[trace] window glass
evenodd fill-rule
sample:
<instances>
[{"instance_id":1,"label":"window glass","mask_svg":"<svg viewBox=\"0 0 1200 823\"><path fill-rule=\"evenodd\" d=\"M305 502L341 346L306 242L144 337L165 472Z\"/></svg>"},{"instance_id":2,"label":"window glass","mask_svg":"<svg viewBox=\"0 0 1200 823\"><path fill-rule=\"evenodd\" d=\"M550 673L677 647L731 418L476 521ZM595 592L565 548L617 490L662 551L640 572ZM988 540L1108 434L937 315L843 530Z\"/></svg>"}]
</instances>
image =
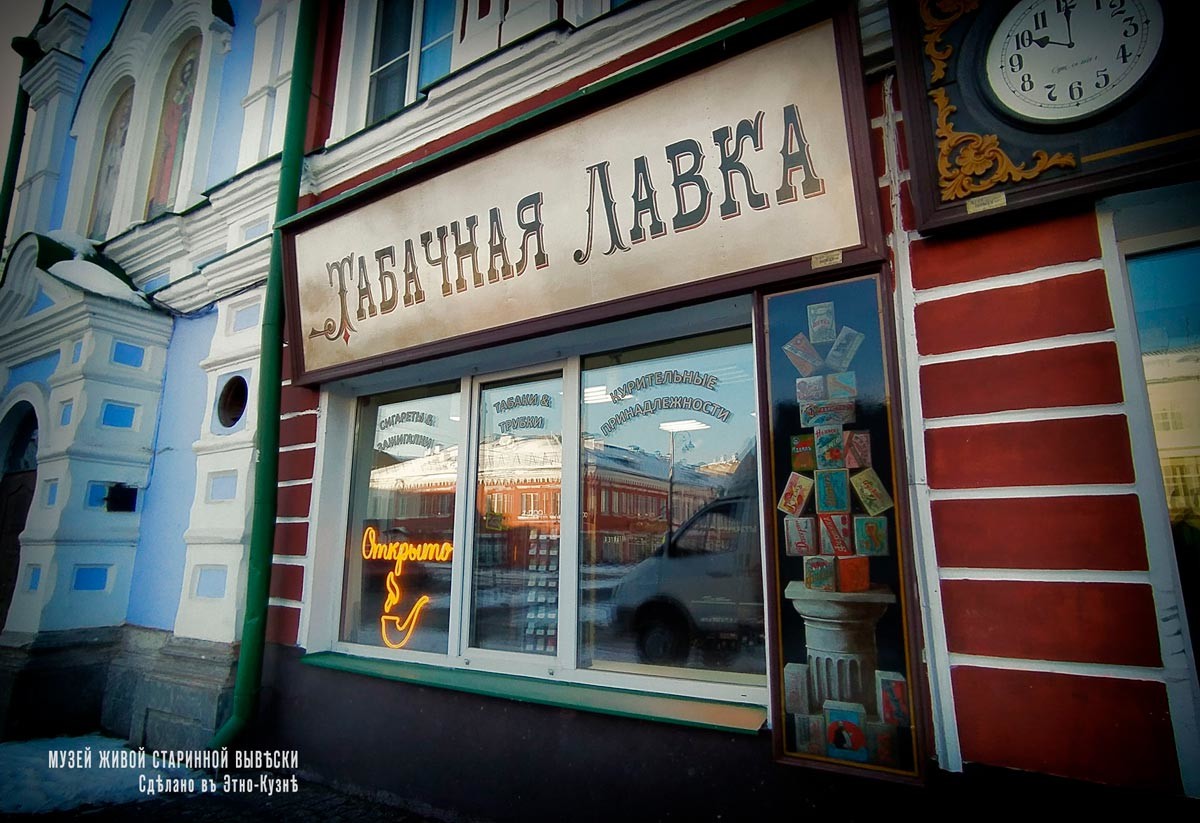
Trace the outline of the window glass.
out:
<instances>
[{"instance_id":1,"label":"window glass","mask_svg":"<svg viewBox=\"0 0 1200 823\"><path fill-rule=\"evenodd\" d=\"M342 639L349 642L445 654L448 650L455 499L459 453L459 395L456 384L391 394L366 401L361 413L345 577Z\"/></svg>"},{"instance_id":2,"label":"window glass","mask_svg":"<svg viewBox=\"0 0 1200 823\"><path fill-rule=\"evenodd\" d=\"M416 91L449 72L454 14L453 0L427 0L423 3L415 3L411 0L379 0L368 102L368 124L373 124L395 113L411 101ZM414 19L419 19L420 42L418 51L414 53L413 31Z\"/></svg>"},{"instance_id":3,"label":"window glass","mask_svg":"<svg viewBox=\"0 0 1200 823\"><path fill-rule=\"evenodd\" d=\"M423 14L420 61L417 88L420 89L449 72L451 56L451 37L454 19L454 8L451 0L426 0Z\"/></svg>"},{"instance_id":4,"label":"window glass","mask_svg":"<svg viewBox=\"0 0 1200 823\"><path fill-rule=\"evenodd\" d=\"M380 0L377 13L375 53L372 68L376 69L407 53L410 48L413 8L413 0Z\"/></svg>"},{"instance_id":5,"label":"window glass","mask_svg":"<svg viewBox=\"0 0 1200 823\"><path fill-rule=\"evenodd\" d=\"M1200 425L1200 245L1129 259L1128 268L1149 400L1187 617L1193 643L1200 629Z\"/></svg>"},{"instance_id":6,"label":"window glass","mask_svg":"<svg viewBox=\"0 0 1200 823\"><path fill-rule=\"evenodd\" d=\"M686 676L686 670L761 675L765 670L755 411L756 397L749 329L730 331L585 358L582 365L581 544L579 595L579 666Z\"/></svg>"},{"instance_id":7,"label":"window glass","mask_svg":"<svg viewBox=\"0 0 1200 823\"><path fill-rule=\"evenodd\" d=\"M479 445L476 476L476 505L473 552L471 646L479 648L550 655L557 653L559 592L559 546L560 524L557 501L561 491L562 455L562 375L556 374L485 384L480 389Z\"/></svg>"}]
</instances>

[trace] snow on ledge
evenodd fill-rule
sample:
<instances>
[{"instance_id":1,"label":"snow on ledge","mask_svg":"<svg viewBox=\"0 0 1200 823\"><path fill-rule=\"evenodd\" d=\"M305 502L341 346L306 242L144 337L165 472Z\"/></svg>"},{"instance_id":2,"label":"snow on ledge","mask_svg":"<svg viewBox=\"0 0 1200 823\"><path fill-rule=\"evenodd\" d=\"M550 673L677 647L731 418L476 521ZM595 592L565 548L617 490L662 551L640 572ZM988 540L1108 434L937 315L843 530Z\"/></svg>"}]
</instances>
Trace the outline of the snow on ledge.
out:
<instances>
[{"instance_id":1,"label":"snow on ledge","mask_svg":"<svg viewBox=\"0 0 1200 823\"><path fill-rule=\"evenodd\" d=\"M62 261L50 266L49 273L62 280L83 290L144 308L148 305L143 298L118 279L113 274L97 264L79 258L67 261Z\"/></svg>"}]
</instances>

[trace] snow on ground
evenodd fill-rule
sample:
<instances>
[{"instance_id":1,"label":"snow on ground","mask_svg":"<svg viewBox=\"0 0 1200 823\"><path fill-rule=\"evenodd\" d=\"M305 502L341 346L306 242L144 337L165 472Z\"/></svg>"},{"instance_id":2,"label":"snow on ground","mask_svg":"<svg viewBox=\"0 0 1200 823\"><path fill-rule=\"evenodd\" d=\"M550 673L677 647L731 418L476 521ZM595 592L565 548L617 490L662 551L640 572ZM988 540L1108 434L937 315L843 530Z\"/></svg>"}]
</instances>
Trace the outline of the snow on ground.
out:
<instances>
[{"instance_id":1,"label":"snow on ground","mask_svg":"<svg viewBox=\"0 0 1200 823\"><path fill-rule=\"evenodd\" d=\"M139 776L171 778L199 778L201 773L178 769L154 769L148 752L146 768L122 767L100 767L100 752L124 749L125 741L95 734L86 736L0 743L0 815L19 813L37 813L69 810L91 805L122 804L151 798L139 789ZM51 751L76 754L66 756L68 764L73 759L80 764L78 768L50 767ZM82 766L83 751L91 747L91 767Z\"/></svg>"}]
</instances>

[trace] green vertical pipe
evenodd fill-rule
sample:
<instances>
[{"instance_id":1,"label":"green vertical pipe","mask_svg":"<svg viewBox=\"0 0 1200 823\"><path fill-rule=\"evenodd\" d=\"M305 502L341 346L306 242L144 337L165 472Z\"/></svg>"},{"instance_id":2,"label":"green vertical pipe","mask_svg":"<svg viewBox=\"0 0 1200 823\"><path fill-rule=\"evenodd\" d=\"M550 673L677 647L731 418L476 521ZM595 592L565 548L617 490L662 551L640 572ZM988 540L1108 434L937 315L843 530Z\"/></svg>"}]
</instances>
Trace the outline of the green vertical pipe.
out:
<instances>
[{"instance_id":1,"label":"green vertical pipe","mask_svg":"<svg viewBox=\"0 0 1200 823\"><path fill-rule=\"evenodd\" d=\"M281 233L277 228L274 232L264 301L258 383L257 450L245 611L231 717L215 734L211 745L216 748L228 745L244 731L257 707L262 672L277 505L281 370L284 315L282 289L283 250ZM275 214L277 223L297 213L315 54L316 25L319 6L317 0L302 0L299 12Z\"/></svg>"},{"instance_id":2,"label":"green vertical pipe","mask_svg":"<svg viewBox=\"0 0 1200 823\"><path fill-rule=\"evenodd\" d=\"M25 139L29 101L29 95L22 85L18 84L9 143L2 184L0 184L0 252L2 252L6 238L15 192L18 169ZM44 55L36 40L30 37L16 37L11 40L13 50L22 57L21 77L25 75Z\"/></svg>"}]
</instances>

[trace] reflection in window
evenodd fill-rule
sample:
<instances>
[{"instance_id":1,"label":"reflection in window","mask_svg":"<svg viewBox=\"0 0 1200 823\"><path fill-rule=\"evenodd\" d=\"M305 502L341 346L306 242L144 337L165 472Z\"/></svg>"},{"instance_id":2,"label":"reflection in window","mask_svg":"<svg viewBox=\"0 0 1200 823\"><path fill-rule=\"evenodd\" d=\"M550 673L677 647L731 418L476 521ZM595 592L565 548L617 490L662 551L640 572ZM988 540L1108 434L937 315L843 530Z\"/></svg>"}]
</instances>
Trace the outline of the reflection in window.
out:
<instances>
[{"instance_id":1,"label":"reflection in window","mask_svg":"<svg viewBox=\"0 0 1200 823\"><path fill-rule=\"evenodd\" d=\"M114 199L129 125L134 87L130 86L118 98L109 119L105 132L88 226L88 238L100 240L107 236L111 219L112 204Z\"/></svg>"},{"instance_id":2,"label":"reflection in window","mask_svg":"<svg viewBox=\"0 0 1200 823\"><path fill-rule=\"evenodd\" d=\"M151 219L167 211L174 202L180 177L195 87L201 40L197 35L184 45L168 76L159 123L158 141L153 158L145 218Z\"/></svg>"},{"instance_id":3,"label":"reflection in window","mask_svg":"<svg viewBox=\"0 0 1200 823\"><path fill-rule=\"evenodd\" d=\"M764 673L762 584L756 451L755 388L749 330L734 330L583 359L581 543L579 609L580 666L655 673L664 665L677 677L687 668L746 675Z\"/></svg>"},{"instance_id":4,"label":"reflection in window","mask_svg":"<svg viewBox=\"0 0 1200 823\"><path fill-rule=\"evenodd\" d=\"M454 4L449 0L380 0L378 4L368 100L368 126L393 114L415 99L420 89L449 72L454 14Z\"/></svg>"},{"instance_id":5,"label":"reflection in window","mask_svg":"<svg viewBox=\"0 0 1200 823\"><path fill-rule=\"evenodd\" d=\"M1192 641L1200 635L1200 416L1183 412L1200 409L1200 245L1129 259L1128 266L1133 301L1168 510Z\"/></svg>"},{"instance_id":6,"label":"reflection in window","mask_svg":"<svg viewBox=\"0 0 1200 823\"><path fill-rule=\"evenodd\" d=\"M459 414L459 395L455 386L406 391L369 400L360 415L344 593L342 639L349 642L445 654L448 648L453 540L453 518L459 454L458 425L451 418Z\"/></svg>"},{"instance_id":7,"label":"reflection in window","mask_svg":"<svg viewBox=\"0 0 1200 823\"><path fill-rule=\"evenodd\" d=\"M479 445L476 484L477 515L475 523L471 646L479 648L550 655L557 654L560 517L546 502L561 493L562 457L562 377L556 374L483 385L480 391Z\"/></svg>"}]
</instances>

